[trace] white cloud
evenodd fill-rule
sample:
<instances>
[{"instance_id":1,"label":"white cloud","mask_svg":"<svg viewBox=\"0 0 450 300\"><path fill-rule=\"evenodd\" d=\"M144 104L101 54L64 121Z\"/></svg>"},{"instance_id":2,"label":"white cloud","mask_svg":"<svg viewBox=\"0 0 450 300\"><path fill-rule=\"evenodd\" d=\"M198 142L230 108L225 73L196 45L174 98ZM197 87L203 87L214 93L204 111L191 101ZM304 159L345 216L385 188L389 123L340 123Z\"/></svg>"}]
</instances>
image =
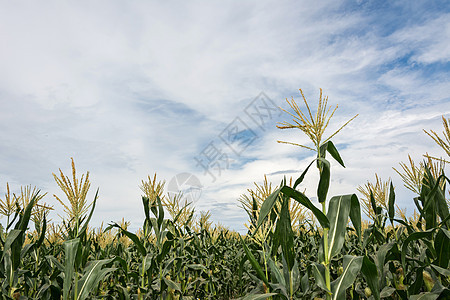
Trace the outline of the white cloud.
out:
<instances>
[{"instance_id":1,"label":"white cloud","mask_svg":"<svg viewBox=\"0 0 450 300\"><path fill-rule=\"evenodd\" d=\"M414 53L411 60L415 62L427 64L436 63L447 63L450 59L450 44L447 42L450 38L450 14L444 13L438 17L431 17L423 24L418 24L401 30L392 35L392 39L395 43L402 44L404 48Z\"/></svg>"},{"instance_id":2,"label":"white cloud","mask_svg":"<svg viewBox=\"0 0 450 300\"><path fill-rule=\"evenodd\" d=\"M367 3L353 3L330 1L315 3L272 2L268 1L239 4L216 2L121 3L105 1L93 3L69 3L51 2L35 4L6 3L0 13L0 36L4 46L0 47L0 137L4 145L0 150L0 188L8 181L15 185L36 184L51 194L59 192L50 174L61 168L69 173L70 156L74 157L80 171L90 170L94 188L100 185L100 198L94 223L129 217L135 227L140 225L142 214L138 185L147 175L156 173L167 180L179 172L196 173L205 184L204 194L198 204L200 209L212 209L216 220L241 228L246 216L237 206L236 198L256 181L262 181L263 175L288 170L302 170L313 153L276 143L277 139L306 143L299 131L279 131L273 124L258 133L260 138L248 148L242 158L232 157L236 162L213 185L193 158L232 121L261 90L276 103L286 107L282 99L293 97L301 102L298 88L302 88L311 103L316 103L320 86L330 98L329 104L340 104L332 130L358 112L359 117L335 139L348 166L332 172L336 183L329 193L348 193L378 172L385 178L395 176L391 167L411 153L418 159L426 151L437 153L439 149L421 132L421 128L440 129L440 115L449 113L448 54L449 16L438 11L427 10L426 17L412 24L399 17L395 26L382 25L383 11L377 13L365 8ZM316 177L310 176L305 184L313 197ZM277 185L284 174L270 176Z\"/></svg>"}]
</instances>

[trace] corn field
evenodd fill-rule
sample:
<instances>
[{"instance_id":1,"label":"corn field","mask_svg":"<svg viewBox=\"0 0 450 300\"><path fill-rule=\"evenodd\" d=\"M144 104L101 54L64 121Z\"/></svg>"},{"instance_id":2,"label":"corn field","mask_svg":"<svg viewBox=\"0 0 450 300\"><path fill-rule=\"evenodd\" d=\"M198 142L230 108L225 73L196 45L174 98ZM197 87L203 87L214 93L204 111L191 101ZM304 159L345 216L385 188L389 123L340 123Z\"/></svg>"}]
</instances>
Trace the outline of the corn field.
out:
<instances>
[{"instance_id":1,"label":"corn field","mask_svg":"<svg viewBox=\"0 0 450 300\"><path fill-rule=\"evenodd\" d=\"M98 194L91 200L86 197L90 187L89 172L77 178L74 160L71 176L52 174L62 193L54 196L66 213L58 226L48 218L53 207L43 202L45 194L30 186L22 187L19 195L11 194L9 184L5 196L0 199L0 210L5 226L0 227L0 299L221 299L450 299L450 255L449 178L444 175L444 165L450 157L450 132L447 119L443 118L443 134L431 130L424 132L444 150L448 157L438 158L426 154L422 162L416 163L411 159L395 170L403 180L406 187L417 195L413 200L416 210L409 218L397 204L393 183L376 176L376 182L362 185L357 189L361 195L328 195L330 183L330 158L345 168L344 161L332 140L355 116L326 138L324 133L337 108L328 107L328 98L320 95L317 110L314 114L301 90L306 110L302 111L294 99L286 101L293 111L285 111L294 119L278 124L279 129L298 129L311 140L311 146L282 141L278 143L294 145L315 153L315 157L297 178L282 181L276 187L265 178L264 183L248 190L237 202L248 213L247 234L243 235L211 222L209 212L196 213L192 203L180 204L180 197L163 194L165 182L154 176L142 181L142 208L145 214L145 221L137 232L128 231L129 222L125 220L97 228L90 228L89 223L95 211ZM318 206L311 202L301 187L305 177L314 170L320 174L317 184Z\"/></svg>"}]
</instances>

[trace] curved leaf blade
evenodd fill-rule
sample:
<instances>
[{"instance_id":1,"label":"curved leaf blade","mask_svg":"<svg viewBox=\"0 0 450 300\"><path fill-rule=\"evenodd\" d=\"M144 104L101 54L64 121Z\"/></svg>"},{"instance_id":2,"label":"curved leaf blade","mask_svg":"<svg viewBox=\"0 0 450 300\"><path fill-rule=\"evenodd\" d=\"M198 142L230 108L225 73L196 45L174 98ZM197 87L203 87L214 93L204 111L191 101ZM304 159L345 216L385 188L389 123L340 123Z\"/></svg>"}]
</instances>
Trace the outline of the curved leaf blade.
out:
<instances>
[{"instance_id":1,"label":"curved leaf blade","mask_svg":"<svg viewBox=\"0 0 450 300\"><path fill-rule=\"evenodd\" d=\"M372 292L374 297L376 300L380 300L379 282L377 268L375 264L370 260L368 256L364 256L362 264L361 271L363 275L366 279L368 285Z\"/></svg>"},{"instance_id":2,"label":"curved leaf blade","mask_svg":"<svg viewBox=\"0 0 450 300\"><path fill-rule=\"evenodd\" d=\"M354 193L351 197L351 206L349 215L354 228L355 228L359 241L360 243L361 241L361 210L359 200L355 194Z\"/></svg>"},{"instance_id":3,"label":"curved leaf blade","mask_svg":"<svg viewBox=\"0 0 450 300\"><path fill-rule=\"evenodd\" d=\"M292 198L312 211L315 216L316 217L323 228L329 228L330 224L330 223L327 217L323 212L314 205L304 194L300 192L295 190L288 186L285 186L280 189L283 194Z\"/></svg>"},{"instance_id":4,"label":"curved leaf blade","mask_svg":"<svg viewBox=\"0 0 450 300\"><path fill-rule=\"evenodd\" d=\"M274 293L268 293L266 294L250 294L245 296L245 297L239 299L244 300L263 300L276 295L278 294Z\"/></svg>"},{"instance_id":5,"label":"curved leaf blade","mask_svg":"<svg viewBox=\"0 0 450 300\"><path fill-rule=\"evenodd\" d=\"M145 248L138 237L135 234L128 231L124 229L119 225L116 223L110 224L111 227L115 227L119 229L120 229L120 231L133 241L133 242L136 246L138 250L141 254L142 256L146 256L147 252Z\"/></svg>"},{"instance_id":6,"label":"curved leaf blade","mask_svg":"<svg viewBox=\"0 0 450 300\"><path fill-rule=\"evenodd\" d=\"M300 177L296 180L293 186L293 189L297 189L296 188L303 180L306 174L311 166L315 161L316 160L313 160L302 173Z\"/></svg>"},{"instance_id":7,"label":"curved leaf blade","mask_svg":"<svg viewBox=\"0 0 450 300\"><path fill-rule=\"evenodd\" d=\"M315 282L321 289L330 294L331 294L331 291L327 288L326 283L324 277L324 266L320 264L314 263L311 266L314 278L315 278Z\"/></svg>"},{"instance_id":8,"label":"curved leaf blade","mask_svg":"<svg viewBox=\"0 0 450 300\"><path fill-rule=\"evenodd\" d=\"M241 236L239 236L245 252L252 266L256 272L258 276L266 285L267 286L269 286L269 284L268 280L265 275L260 265L254 256L249 249L244 241Z\"/></svg>"},{"instance_id":9,"label":"curved leaf blade","mask_svg":"<svg viewBox=\"0 0 450 300\"><path fill-rule=\"evenodd\" d=\"M275 204L277 199L280 192L280 189L276 189L269 197L268 196L261 206L260 212L255 232L257 232L257 230L261 225L265 219L269 214Z\"/></svg>"},{"instance_id":10,"label":"curved leaf blade","mask_svg":"<svg viewBox=\"0 0 450 300\"><path fill-rule=\"evenodd\" d=\"M340 196L336 196L330 199L329 208L327 215L327 217L330 222L330 229L328 233L328 255L329 259L330 259L339 253L343 245L345 240L345 236L346 228L349 216L351 203L351 199L354 195L342 195Z\"/></svg>"},{"instance_id":11,"label":"curved leaf blade","mask_svg":"<svg viewBox=\"0 0 450 300\"><path fill-rule=\"evenodd\" d=\"M341 166L345 168L344 162L343 161L337 149L331 141L329 141L325 143L320 147L321 149L321 153L325 153L326 150ZM323 148L325 149L322 149Z\"/></svg>"},{"instance_id":12,"label":"curved leaf blade","mask_svg":"<svg viewBox=\"0 0 450 300\"><path fill-rule=\"evenodd\" d=\"M320 203L326 202L326 198L328 191L330 183L330 164L326 159L322 158L318 158L317 160L320 165L320 176L317 193L318 199Z\"/></svg>"},{"instance_id":13,"label":"curved leaf blade","mask_svg":"<svg viewBox=\"0 0 450 300\"><path fill-rule=\"evenodd\" d=\"M77 284L77 289L78 293L76 296L76 300L84 300L88 298L90 292L94 290L97 286L100 280L104 278L107 274L116 269L112 268L108 268L102 269L103 266L113 261L115 259L106 259L100 260L92 261L86 268L82 277Z\"/></svg>"},{"instance_id":14,"label":"curved leaf blade","mask_svg":"<svg viewBox=\"0 0 450 300\"><path fill-rule=\"evenodd\" d=\"M393 185L391 180L390 185L389 192L388 209L388 213L391 224L393 221L395 213L395 209L394 205L395 201L395 194Z\"/></svg>"},{"instance_id":15,"label":"curved leaf blade","mask_svg":"<svg viewBox=\"0 0 450 300\"><path fill-rule=\"evenodd\" d=\"M437 234L434 243L434 247L436 251L437 255L436 261L435 264L443 268L448 268L450 255L450 239L444 232L445 229L440 229Z\"/></svg>"},{"instance_id":16,"label":"curved leaf blade","mask_svg":"<svg viewBox=\"0 0 450 300\"><path fill-rule=\"evenodd\" d=\"M65 267L64 272L63 295L63 299L65 300L69 299L69 293L72 282L73 275L74 271L74 265L80 240L80 239L76 238L71 240L66 241L63 243L65 255Z\"/></svg>"},{"instance_id":17,"label":"curved leaf blade","mask_svg":"<svg viewBox=\"0 0 450 300\"><path fill-rule=\"evenodd\" d=\"M406 251L409 244L412 241L420 239L430 239L436 229L437 228L433 228L426 231L420 232L415 232L408 236L403 243L402 247L401 256L402 265L405 271L406 271Z\"/></svg>"},{"instance_id":18,"label":"curved leaf blade","mask_svg":"<svg viewBox=\"0 0 450 300\"><path fill-rule=\"evenodd\" d=\"M361 269L363 258L362 256L353 256L345 255L343 261L344 264L343 269L343 273L336 280L331 283L332 293L332 299L335 300L341 299L345 299L345 293L346 289L352 285Z\"/></svg>"}]
</instances>

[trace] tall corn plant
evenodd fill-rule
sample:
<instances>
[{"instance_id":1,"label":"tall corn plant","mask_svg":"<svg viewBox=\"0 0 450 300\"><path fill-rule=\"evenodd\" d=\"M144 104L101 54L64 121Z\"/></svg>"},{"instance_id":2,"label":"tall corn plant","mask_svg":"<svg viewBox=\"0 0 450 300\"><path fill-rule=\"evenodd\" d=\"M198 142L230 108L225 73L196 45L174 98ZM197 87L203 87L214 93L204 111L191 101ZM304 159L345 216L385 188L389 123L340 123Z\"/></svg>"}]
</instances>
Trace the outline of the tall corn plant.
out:
<instances>
[{"instance_id":1,"label":"tall corn plant","mask_svg":"<svg viewBox=\"0 0 450 300\"><path fill-rule=\"evenodd\" d=\"M313 273L317 284L325 293L327 299L341 299L345 294L346 289L351 286L360 270L363 262L363 256L344 256L343 267L343 273L331 283L330 270L330 261L339 254L345 239L346 228L349 216L359 237L361 236L361 216L359 202L355 194L336 196L330 198L327 211L327 196L330 180L330 162L325 158L328 152L341 166L345 167L341 157L331 140L340 130L357 116L353 117L327 138L323 137L325 131L338 106L332 110L327 106L328 98L322 96L322 90L320 90L319 102L316 114L313 116L307 101L302 91L300 89L307 111L305 115L294 100L286 100L295 113L286 112L293 117L293 123L283 122L277 127L281 129L300 129L313 142L313 146L302 145L290 142L278 141L279 143L292 144L316 152L316 157L308 166L291 188L285 183L267 198L261 206L257 227L266 222L266 218L276 206L276 202L281 202L281 209L277 217L276 224L274 244L275 249L281 247L283 258L286 263L288 276L285 280L289 289L288 296L293 299L295 291L294 283L297 279L294 273L295 257L293 241L293 233L291 225L289 210L289 203L291 199L303 205L315 215L323 230L321 248L319 252L319 261L313 265ZM305 194L295 189L300 185L309 169L315 163L320 175L317 191L317 196L322 209L317 208ZM265 283L270 285L262 272L258 270L258 265L248 250L247 252L250 260Z\"/></svg>"},{"instance_id":2,"label":"tall corn plant","mask_svg":"<svg viewBox=\"0 0 450 300\"><path fill-rule=\"evenodd\" d=\"M82 231L86 229L98 196L98 190L92 203L88 203L87 196L90 187L89 172L81 176L81 178L77 178L76 173L75 161L71 157L72 176L72 180L59 169L60 174L59 178L54 172L53 176L57 184L66 196L67 201L64 201L56 195L54 195L58 202L63 206L66 216L63 221L67 227L68 235L71 238L78 236ZM92 206L91 213L88 218L88 210Z\"/></svg>"},{"instance_id":3,"label":"tall corn plant","mask_svg":"<svg viewBox=\"0 0 450 300\"><path fill-rule=\"evenodd\" d=\"M76 175L76 168L73 158L71 158L72 174L72 180L60 170L60 177L53 175L56 182L66 196L68 204L55 195L54 196L64 208L67 217L63 219L63 224L65 231L63 246L65 256L64 259L64 267L60 269L64 274L64 281L62 291L62 297L64 300L73 298L79 300L86 299L91 291L98 286L101 279L113 270L112 268L103 268L112 262L112 259L108 259L92 261L88 261L91 249L91 242L87 237L88 224L93 214L98 196L98 189L93 200L90 204L87 200L87 194L90 187L89 172L79 178Z\"/></svg>"},{"instance_id":4,"label":"tall corn plant","mask_svg":"<svg viewBox=\"0 0 450 300\"><path fill-rule=\"evenodd\" d=\"M110 224L106 230L117 228L120 232L131 240L136 248L139 256L139 262L138 272L133 272L133 276L139 279L139 285L135 291L137 299L146 299L155 298L158 296L162 299L167 293L172 292L172 293L181 292L181 288L179 284L171 279L170 272L173 267L181 268L177 262L181 259L170 257L170 252L174 245L174 237L173 222L164 218L164 211L161 199L164 188L164 182L156 181L156 173L153 180L148 176L148 181L142 181L141 190L146 194L142 198L145 216L142 235L140 236L128 231L117 223Z\"/></svg>"},{"instance_id":5,"label":"tall corn plant","mask_svg":"<svg viewBox=\"0 0 450 300\"><path fill-rule=\"evenodd\" d=\"M6 186L7 188L4 200L0 198L0 214L7 217L6 226L6 231L8 231L8 228L10 223L10 219L14 214L15 213L17 208L18 200L13 194L12 196L10 190L8 182Z\"/></svg>"}]
</instances>

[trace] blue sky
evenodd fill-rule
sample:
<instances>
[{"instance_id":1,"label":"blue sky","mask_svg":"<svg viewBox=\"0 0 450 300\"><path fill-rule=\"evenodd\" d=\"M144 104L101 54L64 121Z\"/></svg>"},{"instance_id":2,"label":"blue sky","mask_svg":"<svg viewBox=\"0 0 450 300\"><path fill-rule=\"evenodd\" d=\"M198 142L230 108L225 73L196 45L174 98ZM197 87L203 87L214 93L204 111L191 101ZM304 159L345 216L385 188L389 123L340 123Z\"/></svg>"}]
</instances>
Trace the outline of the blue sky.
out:
<instances>
[{"instance_id":1,"label":"blue sky","mask_svg":"<svg viewBox=\"0 0 450 300\"><path fill-rule=\"evenodd\" d=\"M51 176L60 168L66 173L70 173L70 157L74 158L79 172L91 171L92 198L96 187L100 187L100 196L93 221L93 226L126 218L136 230L143 220L139 187L141 180L155 173L167 182L179 173L188 172L198 177L203 187L200 199L195 204L198 210L211 210L214 220L242 232L246 216L235 200L256 182L262 182L264 174L276 185L284 175L297 177L314 154L292 146L275 143L279 139L303 143L308 142L299 132L276 130L276 121L289 120L288 115L275 113L265 118L262 126L248 116L253 102L263 91L266 102L286 108L285 98L302 99L297 89L302 88L312 105L317 103L320 87L329 96L329 104L339 105L330 132L355 114L360 115L334 139L348 168L333 165L330 195L354 193L359 185L374 180L376 172L385 180L391 177L396 187L398 204L412 212L412 196L392 169L409 154L418 162L426 152L440 157L445 154L423 133L422 129L441 131L441 116L450 116L450 3L446 1L331 1L248 1L244 3L229 1L188 2L112 1L47 1L43 3L0 1L0 140L0 195L4 195L7 181L16 193L22 185L31 184L48 193L44 201L54 205L53 220L58 222L62 209L52 195L62 195ZM215 180L195 160L211 143L223 154L222 169L214 168ZM235 152L223 141L232 127L246 128L245 135L247 143ZM308 194L313 198L317 176L311 174L304 184Z\"/></svg>"}]
</instances>

